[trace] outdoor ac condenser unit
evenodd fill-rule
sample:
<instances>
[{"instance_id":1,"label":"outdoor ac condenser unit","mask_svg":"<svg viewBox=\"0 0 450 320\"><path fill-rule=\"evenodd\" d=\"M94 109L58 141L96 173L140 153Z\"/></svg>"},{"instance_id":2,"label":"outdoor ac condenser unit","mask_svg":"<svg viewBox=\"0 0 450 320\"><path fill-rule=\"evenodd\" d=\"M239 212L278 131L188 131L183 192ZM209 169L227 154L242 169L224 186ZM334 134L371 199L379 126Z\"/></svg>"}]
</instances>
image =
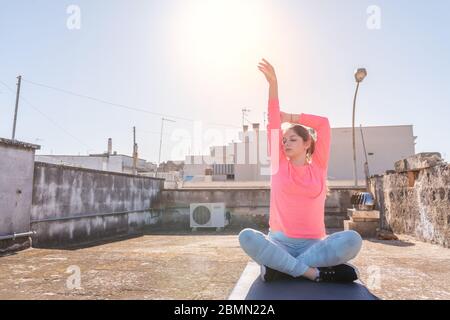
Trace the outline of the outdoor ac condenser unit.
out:
<instances>
[{"instance_id":1,"label":"outdoor ac condenser unit","mask_svg":"<svg viewBox=\"0 0 450 320\"><path fill-rule=\"evenodd\" d=\"M225 211L225 203L190 203L190 226L194 232L198 227L205 227L216 228L216 230L220 230L230 223L230 213Z\"/></svg>"}]
</instances>

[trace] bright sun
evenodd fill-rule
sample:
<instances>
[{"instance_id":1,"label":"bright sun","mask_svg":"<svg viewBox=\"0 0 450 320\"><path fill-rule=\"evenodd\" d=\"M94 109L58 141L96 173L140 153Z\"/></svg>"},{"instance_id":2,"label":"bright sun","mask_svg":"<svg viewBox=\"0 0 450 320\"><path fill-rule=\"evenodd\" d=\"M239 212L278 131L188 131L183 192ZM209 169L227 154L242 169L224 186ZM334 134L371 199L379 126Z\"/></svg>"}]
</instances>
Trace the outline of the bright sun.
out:
<instances>
[{"instance_id":1,"label":"bright sun","mask_svg":"<svg viewBox=\"0 0 450 320\"><path fill-rule=\"evenodd\" d=\"M255 57L259 57L257 48L262 45L264 24L269 22L264 20L262 7L262 1L254 0L241 1L235 0L194 0L185 2L172 23L174 27L173 34L175 49L185 58L197 64L210 66L215 68L226 69L238 61L252 61L256 64Z\"/></svg>"}]
</instances>

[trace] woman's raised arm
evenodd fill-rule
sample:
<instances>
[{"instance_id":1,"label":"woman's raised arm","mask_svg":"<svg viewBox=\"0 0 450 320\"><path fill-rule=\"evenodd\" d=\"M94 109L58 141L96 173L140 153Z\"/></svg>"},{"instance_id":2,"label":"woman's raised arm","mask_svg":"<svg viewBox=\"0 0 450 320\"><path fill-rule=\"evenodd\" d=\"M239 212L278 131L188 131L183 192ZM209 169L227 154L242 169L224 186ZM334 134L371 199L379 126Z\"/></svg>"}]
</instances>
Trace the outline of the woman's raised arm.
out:
<instances>
[{"instance_id":1,"label":"woman's raised arm","mask_svg":"<svg viewBox=\"0 0 450 320\"><path fill-rule=\"evenodd\" d=\"M267 60L263 59L261 60L263 61L258 64L258 68L264 75L269 84L269 100L278 100L278 86L277 79L274 68L273 67Z\"/></svg>"},{"instance_id":2,"label":"woman's raised arm","mask_svg":"<svg viewBox=\"0 0 450 320\"><path fill-rule=\"evenodd\" d=\"M272 158L272 146L271 139L273 134L275 139L278 133L278 149L279 153L278 157L281 156L282 148L281 140L282 142L280 112L278 96L278 87L277 78L273 66L268 62L264 59L261 60L263 61L259 63L258 68L264 75L269 85L268 117L267 133L268 149L268 155Z\"/></svg>"}]
</instances>

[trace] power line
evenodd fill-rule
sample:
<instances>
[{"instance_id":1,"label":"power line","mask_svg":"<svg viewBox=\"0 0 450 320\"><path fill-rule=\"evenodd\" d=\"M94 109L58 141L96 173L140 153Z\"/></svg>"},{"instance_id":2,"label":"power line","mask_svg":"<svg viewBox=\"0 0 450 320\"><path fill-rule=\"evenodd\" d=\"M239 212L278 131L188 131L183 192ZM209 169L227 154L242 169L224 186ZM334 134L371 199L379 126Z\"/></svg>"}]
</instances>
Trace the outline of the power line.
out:
<instances>
[{"instance_id":1,"label":"power line","mask_svg":"<svg viewBox=\"0 0 450 320\"><path fill-rule=\"evenodd\" d=\"M63 89L48 85L28 80L22 78L22 81L26 82L33 85L61 92L67 94L87 99L104 104L135 111L137 112L141 112L158 116L163 117L168 117L187 121L191 122L195 122L196 120L184 117L169 115L150 111L143 109L121 104L110 102L105 100L90 96ZM210 125L227 127L240 128L240 127L234 125L230 125L217 123L205 123Z\"/></svg>"},{"instance_id":2,"label":"power line","mask_svg":"<svg viewBox=\"0 0 450 320\"><path fill-rule=\"evenodd\" d=\"M34 110L39 113L49 121L51 122L61 130L79 143L86 147L90 149L92 149L91 147L69 132L62 126L58 124L58 123L41 111L25 98L22 93L21 98L21 100L28 104ZM0 83L8 89L13 94L15 93L13 89L8 86L7 84L0 80Z\"/></svg>"},{"instance_id":3,"label":"power line","mask_svg":"<svg viewBox=\"0 0 450 320\"><path fill-rule=\"evenodd\" d=\"M27 99L23 97L23 93L20 98L22 99L36 111L63 131L70 136L86 147L88 147L93 150L90 146L87 145L79 139L66 130L60 125L32 104ZM10 87L4 82L0 80L0 84L1 84L9 90L9 92L13 97L15 93L14 90ZM140 132L160 135L160 132L155 131L143 130L139 130ZM163 135L169 136L171 134L167 133ZM21 80L29 82L28 81L24 79ZM184 137L183 140L188 138Z\"/></svg>"},{"instance_id":4,"label":"power line","mask_svg":"<svg viewBox=\"0 0 450 320\"><path fill-rule=\"evenodd\" d=\"M160 132L152 131L145 130L139 129L139 132L154 134L156 134L160 135ZM178 137L178 139L182 140L186 140L191 138L189 137ZM163 133L163 136L170 137L171 137L172 134L170 133Z\"/></svg>"},{"instance_id":5,"label":"power line","mask_svg":"<svg viewBox=\"0 0 450 320\"><path fill-rule=\"evenodd\" d=\"M0 80L0 84L1 84L10 91L10 92L14 97L15 95L15 93L13 89L9 87L6 83Z\"/></svg>"}]
</instances>

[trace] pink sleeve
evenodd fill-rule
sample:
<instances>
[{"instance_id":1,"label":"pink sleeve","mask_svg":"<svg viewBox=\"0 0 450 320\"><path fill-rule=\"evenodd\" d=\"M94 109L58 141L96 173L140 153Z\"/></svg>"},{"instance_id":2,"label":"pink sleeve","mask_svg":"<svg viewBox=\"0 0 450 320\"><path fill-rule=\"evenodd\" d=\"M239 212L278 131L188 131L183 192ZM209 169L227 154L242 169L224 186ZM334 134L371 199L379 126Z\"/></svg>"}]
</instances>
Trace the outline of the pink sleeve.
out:
<instances>
[{"instance_id":1,"label":"pink sleeve","mask_svg":"<svg viewBox=\"0 0 450 320\"><path fill-rule=\"evenodd\" d=\"M328 168L328 163L330 151L331 133L330 125L328 118L323 117L309 114L302 113L299 119L299 123L314 129L316 132L317 138L315 146L315 150L312 156L312 161L317 164L323 168Z\"/></svg>"},{"instance_id":2,"label":"pink sleeve","mask_svg":"<svg viewBox=\"0 0 450 320\"><path fill-rule=\"evenodd\" d=\"M268 150L268 154L272 159L272 151L271 132L275 139L278 134L278 151L279 149L278 158L282 155L283 150L281 141L282 143L281 123L280 114L279 99L269 99L268 108L268 119L267 132Z\"/></svg>"}]
</instances>

